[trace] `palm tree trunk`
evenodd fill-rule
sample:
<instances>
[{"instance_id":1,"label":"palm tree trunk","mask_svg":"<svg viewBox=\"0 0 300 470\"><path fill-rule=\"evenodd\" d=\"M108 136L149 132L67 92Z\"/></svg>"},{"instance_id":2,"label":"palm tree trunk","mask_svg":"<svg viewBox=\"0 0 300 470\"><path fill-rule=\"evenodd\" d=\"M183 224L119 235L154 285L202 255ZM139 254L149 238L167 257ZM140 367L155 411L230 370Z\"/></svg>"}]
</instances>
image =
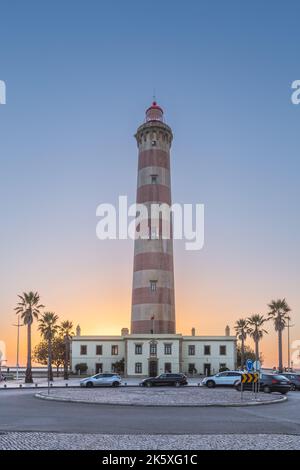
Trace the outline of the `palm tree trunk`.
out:
<instances>
[{"instance_id":1,"label":"palm tree trunk","mask_svg":"<svg viewBox=\"0 0 300 470\"><path fill-rule=\"evenodd\" d=\"M283 329L279 328L278 333L278 363L279 361L278 369L280 373L283 371L283 367L282 352L282 330Z\"/></svg>"},{"instance_id":2,"label":"palm tree trunk","mask_svg":"<svg viewBox=\"0 0 300 470\"><path fill-rule=\"evenodd\" d=\"M259 339L256 339L255 344L255 351L256 361L260 360L259 359Z\"/></svg>"},{"instance_id":3,"label":"palm tree trunk","mask_svg":"<svg viewBox=\"0 0 300 470\"><path fill-rule=\"evenodd\" d=\"M32 324L28 323L27 330L27 365L25 377L25 383L33 383L32 374L31 354L31 325Z\"/></svg>"},{"instance_id":4,"label":"palm tree trunk","mask_svg":"<svg viewBox=\"0 0 300 470\"><path fill-rule=\"evenodd\" d=\"M64 366L64 380L68 380L69 378L68 370L69 356L69 340L66 335L65 340L65 349Z\"/></svg>"},{"instance_id":5,"label":"palm tree trunk","mask_svg":"<svg viewBox=\"0 0 300 470\"><path fill-rule=\"evenodd\" d=\"M48 375L49 381L53 382L53 378L52 361L52 346L51 339L49 339L48 342Z\"/></svg>"},{"instance_id":6,"label":"palm tree trunk","mask_svg":"<svg viewBox=\"0 0 300 470\"><path fill-rule=\"evenodd\" d=\"M245 353L244 338L242 335L241 344L241 367L242 371L244 369L245 355Z\"/></svg>"}]
</instances>

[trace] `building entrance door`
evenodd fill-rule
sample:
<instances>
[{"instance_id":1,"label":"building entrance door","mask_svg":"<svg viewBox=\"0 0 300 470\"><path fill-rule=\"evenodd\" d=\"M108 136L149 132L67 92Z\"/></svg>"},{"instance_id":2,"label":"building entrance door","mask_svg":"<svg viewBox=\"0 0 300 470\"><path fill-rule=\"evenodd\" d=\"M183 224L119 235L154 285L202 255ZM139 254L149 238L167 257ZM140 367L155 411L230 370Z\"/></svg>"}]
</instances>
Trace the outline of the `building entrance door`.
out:
<instances>
[{"instance_id":1,"label":"building entrance door","mask_svg":"<svg viewBox=\"0 0 300 470\"><path fill-rule=\"evenodd\" d=\"M96 374L104 372L103 371L102 363L96 363L95 372Z\"/></svg>"},{"instance_id":2,"label":"building entrance door","mask_svg":"<svg viewBox=\"0 0 300 470\"><path fill-rule=\"evenodd\" d=\"M149 376L152 377L156 377L158 374L158 362L155 360L150 360L149 363Z\"/></svg>"},{"instance_id":3,"label":"building entrance door","mask_svg":"<svg viewBox=\"0 0 300 470\"><path fill-rule=\"evenodd\" d=\"M205 363L204 366L204 375L209 376L211 375L211 364L209 363Z\"/></svg>"}]
</instances>

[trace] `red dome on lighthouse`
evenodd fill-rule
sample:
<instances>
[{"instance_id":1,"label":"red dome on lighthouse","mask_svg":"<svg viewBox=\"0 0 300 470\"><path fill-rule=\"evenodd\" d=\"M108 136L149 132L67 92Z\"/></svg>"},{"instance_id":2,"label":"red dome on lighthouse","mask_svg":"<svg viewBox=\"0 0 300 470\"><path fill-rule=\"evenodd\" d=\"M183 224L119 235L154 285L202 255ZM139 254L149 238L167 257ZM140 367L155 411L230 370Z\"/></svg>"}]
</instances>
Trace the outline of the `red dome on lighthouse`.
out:
<instances>
[{"instance_id":1,"label":"red dome on lighthouse","mask_svg":"<svg viewBox=\"0 0 300 470\"><path fill-rule=\"evenodd\" d=\"M151 106L146 110L146 121L163 121L163 110L159 105L158 106L156 101L153 101Z\"/></svg>"}]
</instances>

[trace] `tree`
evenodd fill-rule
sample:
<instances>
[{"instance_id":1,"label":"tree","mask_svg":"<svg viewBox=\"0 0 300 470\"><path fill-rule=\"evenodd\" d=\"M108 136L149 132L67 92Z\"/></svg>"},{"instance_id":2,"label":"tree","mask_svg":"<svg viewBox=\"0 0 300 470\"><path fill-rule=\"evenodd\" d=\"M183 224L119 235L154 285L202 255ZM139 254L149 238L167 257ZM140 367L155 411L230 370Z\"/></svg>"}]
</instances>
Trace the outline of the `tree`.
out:
<instances>
[{"instance_id":1,"label":"tree","mask_svg":"<svg viewBox=\"0 0 300 470\"><path fill-rule=\"evenodd\" d=\"M268 305L270 310L268 314L268 319L272 320L274 325L275 330L278 334L278 367L279 373L283 371L282 346L282 333L284 329L285 329L290 318L288 314L291 310L287 303L285 297L284 299L272 300Z\"/></svg>"},{"instance_id":2,"label":"tree","mask_svg":"<svg viewBox=\"0 0 300 470\"><path fill-rule=\"evenodd\" d=\"M245 341L247 337L248 333L248 323L246 319L242 319L237 320L234 329L235 327L236 335L237 333L237 337L241 342L241 349L240 347L241 355L241 360L240 364L242 368L244 367L245 363Z\"/></svg>"},{"instance_id":3,"label":"tree","mask_svg":"<svg viewBox=\"0 0 300 470\"><path fill-rule=\"evenodd\" d=\"M32 326L34 319L38 319L40 312L40 310L44 308L44 305L40 304L40 297L38 293L30 291L29 293L23 293L23 295L17 295L20 299L15 310L17 315L20 315L24 323L27 327L27 365L25 377L25 383L33 383L32 374L32 356L31 333Z\"/></svg>"},{"instance_id":4,"label":"tree","mask_svg":"<svg viewBox=\"0 0 300 470\"><path fill-rule=\"evenodd\" d=\"M125 360L123 357L121 360L117 361L116 362L112 364L112 367L114 372L119 374L123 374L125 369Z\"/></svg>"},{"instance_id":5,"label":"tree","mask_svg":"<svg viewBox=\"0 0 300 470\"><path fill-rule=\"evenodd\" d=\"M47 341L48 347L48 380L53 381L52 358L52 343L54 338L58 331L58 327L57 323L58 317L55 313L51 312L44 312L42 317L39 321L39 326L38 328L44 340Z\"/></svg>"},{"instance_id":6,"label":"tree","mask_svg":"<svg viewBox=\"0 0 300 470\"><path fill-rule=\"evenodd\" d=\"M78 373L82 374L86 373L88 369L88 365L85 363L80 363L75 365L75 371Z\"/></svg>"},{"instance_id":7,"label":"tree","mask_svg":"<svg viewBox=\"0 0 300 470\"><path fill-rule=\"evenodd\" d=\"M255 354L256 360L259 360L259 343L265 334L269 333L264 329L262 327L267 320L263 315L258 314L254 314L247 319L248 327L248 332L249 336L253 338L255 345Z\"/></svg>"},{"instance_id":8,"label":"tree","mask_svg":"<svg viewBox=\"0 0 300 470\"><path fill-rule=\"evenodd\" d=\"M244 358L250 359L251 360L254 362L256 360L256 356L255 352L250 346L246 345L244 347ZM242 363L242 350L241 345L240 343L237 347L237 366L241 368L242 369L244 369L245 361L245 359ZM263 359L261 354L259 358L259 359L262 365L263 362Z\"/></svg>"},{"instance_id":9,"label":"tree","mask_svg":"<svg viewBox=\"0 0 300 470\"><path fill-rule=\"evenodd\" d=\"M73 328L73 323L67 320L62 322L59 328L59 331L63 339L64 343L64 362L63 360L64 366L64 380L68 380L69 376L70 353L70 341L74 335Z\"/></svg>"},{"instance_id":10,"label":"tree","mask_svg":"<svg viewBox=\"0 0 300 470\"><path fill-rule=\"evenodd\" d=\"M56 368L57 374L57 378L59 375L59 369L64 362L65 352L65 344L63 338L56 336L52 342L52 363ZM49 352L48 346L48 342L44 340L34 347L33 360L38 363L47 366L49 357L48 350Z\"/></svg>"}]
</instances>

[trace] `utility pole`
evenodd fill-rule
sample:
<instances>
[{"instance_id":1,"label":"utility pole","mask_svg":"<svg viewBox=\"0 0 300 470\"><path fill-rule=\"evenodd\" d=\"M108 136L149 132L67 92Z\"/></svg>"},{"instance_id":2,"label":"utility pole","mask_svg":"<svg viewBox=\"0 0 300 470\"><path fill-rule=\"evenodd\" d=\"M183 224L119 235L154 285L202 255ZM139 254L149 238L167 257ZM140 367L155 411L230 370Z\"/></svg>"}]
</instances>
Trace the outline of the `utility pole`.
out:
<instances>
[{"instance_id":1,"label":"utility pole","mask_svg":"<svg viewBox=\"0 0 300 470\"><path fill-rule=\"evenodd\" d=\"M18 314L18 322L17 324L13 324L14 327L17 327L17 352L16 369L16 380L20 379L19 378L19 359L20 341L20 328L25 325L21 325L20 322L20 317Z\"/></svg>"}]
</instances>

